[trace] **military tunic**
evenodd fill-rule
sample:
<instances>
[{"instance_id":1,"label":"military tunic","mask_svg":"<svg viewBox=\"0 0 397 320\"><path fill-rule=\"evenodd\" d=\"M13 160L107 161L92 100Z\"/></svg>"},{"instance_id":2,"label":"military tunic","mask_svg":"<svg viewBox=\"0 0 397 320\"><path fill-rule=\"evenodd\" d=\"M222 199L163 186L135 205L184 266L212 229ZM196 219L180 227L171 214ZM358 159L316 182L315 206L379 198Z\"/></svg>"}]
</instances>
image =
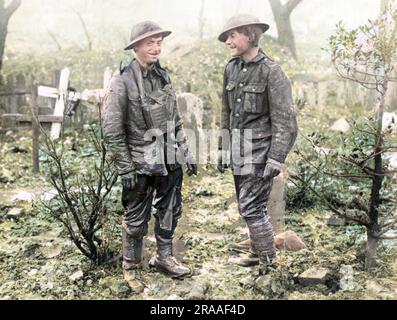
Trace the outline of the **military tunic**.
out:
<instances>
[{"instance_id":1,"label":"military tunic","mask_svg":"<svg viewBox=\"0 0 397 320\"><path fill-rule=\"evenodd\" d=\"M179 148L186 151L187 143L176 105L175 93L171 89L169 75L158 63L150 70L143 70L137 61L133 60L121 73L112 79L105 99L102 120L105 138L120 175L132 171L137 174L137 182L133 190L122 189L122 203L125 209L123 217L123 227L131 237L140 239L148 233L148 222L151 216L152 204L155 199L156 217L155 230L157 235L171 240L178 221L182 214L182 200L181 191L183 176L182 168L180 163L168 163L165 144L169 143L175 144L174 149ZM175 140L171 140L168 132L162 134L162 138L155 141L146 137L147 133L150 128L142 111L144 102L148 101L148 107L157 106L158 101L164 104L174 115ZM148 159L151 155L154 159Z\"/></svg>"},{"instance_id":2,"label":"military tunic","mask_svg":"<svg viewBox=\"0 0 397 320\"><path fill-rule=\"evenodd\" d=\"M258 55L247 64L239 57L232 59L225 68L222 101L221 127L222 131L219 142L219 150L225 150L230 149L231 163L240 213L247 223L249 229L253 251L259 255L261 261L272 260L275 256L275 250L273 244L274 231L268 217L266 204L272 187L272 179L264 179L263 175L267 161L283 164L296 139L297 131L296 115L293 105L290 81L278 65L266 56L260 49Z\"/></svg>"},{"instance_id":3,"label":"military tunic","mask_svg":"<svg viewBox=\"0 0 397 320\"><path fill-rule=\"evenodd\" d=\"M296 113L293 105L290 82L280 67L260 50L258 55L250 62L246 63L239 57L232 59L225 68L222 103L221 127L223 134L219 143L219 148L224 150L230 147L232 170L237 175L259 175L263 172L267 159L272 159L280 163L284 162L295 141L297 133Z\"/></svg>"}]
</instances>

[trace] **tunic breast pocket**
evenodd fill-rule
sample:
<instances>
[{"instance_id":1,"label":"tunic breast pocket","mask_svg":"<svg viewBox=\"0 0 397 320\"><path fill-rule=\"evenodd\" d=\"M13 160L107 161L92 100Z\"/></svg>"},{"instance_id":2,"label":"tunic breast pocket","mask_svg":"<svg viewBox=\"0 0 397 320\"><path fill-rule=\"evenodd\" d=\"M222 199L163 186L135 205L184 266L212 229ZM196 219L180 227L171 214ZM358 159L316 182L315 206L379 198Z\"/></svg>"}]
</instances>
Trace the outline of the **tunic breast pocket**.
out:
<instances>
[{"instance_id":1,"label":"tunic breast pocket","mask_svg":"<svg viewBox=\"0 0 397 320\"><path fill-rule=\"evenodd\" d=\"M259 113L263 112L263 105L266 93L266 84L248 84L243 88L244 96L244 111L251 113Z\"/></svg>"}]
</instances>

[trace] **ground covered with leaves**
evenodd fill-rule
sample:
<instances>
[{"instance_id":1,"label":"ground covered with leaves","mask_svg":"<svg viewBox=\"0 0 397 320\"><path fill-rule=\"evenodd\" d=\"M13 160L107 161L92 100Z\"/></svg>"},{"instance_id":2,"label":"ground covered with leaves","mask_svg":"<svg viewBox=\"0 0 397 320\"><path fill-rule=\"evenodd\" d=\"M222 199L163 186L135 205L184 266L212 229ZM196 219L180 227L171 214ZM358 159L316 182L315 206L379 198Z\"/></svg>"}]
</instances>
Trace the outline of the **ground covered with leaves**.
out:
<instances>
[{"instance_id":1,"label":"ground covered with leaves","mask_svg":"<svg viewBox=\"0 0 397 320\"><path fill-rule=\"evenodd\" d=\"M397 299L397 244L391 241L382 243L379 250L380 267L370 274L364 271L365 229L354 225L327 226L331 213L318 206L297 210L290 207L286 214L286 229L293 230L303 239L307 248L298 252L279 251L278 255L279 267L267 277L258 278L256 267L244 268L233 264L231 260L235 254L229 249L232 243L247 239L248 235L235 203L225 210L225 201L234 194L231 172L221 177L213 168L201 168L199 178L185 178L183 190L184 213L175 236L176 254L194 271L192 277L181 280L173 280L148 268L148 261L155 252L155 242L152 224L148 235L145 240L144 269L145 291L139 295L133 295L122 277L121 261L117 258L101 266L95 265L82 255L70 240L62 225L44 211L39 202L57 198L43 175L31 175L30 138L28 131L9 132L1 135L0 151L1 157L0 182L0 299L7 299ZM116 188L112 200L115 205L115 212L110 213L107 230L109 245L117 251L121 246L120 216L115 213L121 209L119 200L120 190ZM328 277L324 283L314 286L303 286L299 280L301 274L312 267L328 269ZM81 138L75 133L71 138L71 144ZM44 168L46 158L42 158ZM80 153L87 152L81 148Z\"/></svg>"}]
</instances>

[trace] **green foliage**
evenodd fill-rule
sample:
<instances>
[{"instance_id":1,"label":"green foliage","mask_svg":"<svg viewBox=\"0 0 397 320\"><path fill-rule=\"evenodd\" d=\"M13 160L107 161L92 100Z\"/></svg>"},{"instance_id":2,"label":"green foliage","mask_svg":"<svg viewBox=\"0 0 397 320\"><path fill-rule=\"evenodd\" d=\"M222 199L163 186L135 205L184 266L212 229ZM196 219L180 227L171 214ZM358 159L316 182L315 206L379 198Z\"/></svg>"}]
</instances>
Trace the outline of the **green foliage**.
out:
<instances>
[{"instance_id":1,"label":"green foliage","mask_svg":"<svg viewBox=\"0 0 397 320\"><path fill-rule=\"evenodd\" d=\"M384 78L396 67L397 59L397 10L394 2L385 13L376 20L369 20L367 24L352 30L347 30L341 21L337 26L336 34L329 38L329 45L334 63L341 76L358 82L368 88L379 89L379 85L383 83Z\"/></svg>"},{"instance_id":2,"label":"green foliage","mask_svg":"<svg viewBox=\"0 0 397 320\"><path fill-rule=\"evenodd\" d=\"M301 136L297 143L296 152L299 156L292 177L294 187L289 188L287 199L289 207L299 208L316 205L324 206L330 204L343 213L349 210L357 210L356 214L365 219L370 203L375 152L374 148L376 136L376 124L373 119L362 117L355 120L350 121L351 130L345 134L337 133L327 129L310 133L307 137ZM381 213L387 214L393 207L393 202L397 202L395 179L392 175L386 175L383 181L381 192L382 201L379 208ZM396 134L384 134L385 149L396 143ZM388 162L384 161L383 171L387 172Z\"/></svg>"}]
</instances>

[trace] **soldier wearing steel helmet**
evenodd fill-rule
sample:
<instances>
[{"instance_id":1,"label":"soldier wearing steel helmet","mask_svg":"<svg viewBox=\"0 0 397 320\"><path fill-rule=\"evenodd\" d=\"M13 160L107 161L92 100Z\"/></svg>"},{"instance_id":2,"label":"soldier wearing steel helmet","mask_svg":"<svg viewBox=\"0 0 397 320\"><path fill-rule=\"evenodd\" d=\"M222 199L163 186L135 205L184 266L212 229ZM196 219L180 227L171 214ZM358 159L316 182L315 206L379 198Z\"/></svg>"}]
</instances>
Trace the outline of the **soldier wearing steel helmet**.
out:
<instances>
[{"instance_id":1,"label":"soldier wearing steel helmet","mask_svg":"<svg viewBox=\"0 0 397 320\"><path fill-rule=\"evenodd\" d=\"M123 188L122 193L122 203L125 209L122 224L122 245L124 277L134 292L143 292L144 284L140 273L143 239L148 232L148 222L151 216L152 203L155 199L155 234L157 245L157 255L151 259L149 265L175 278L187 276L191 271L173 256L172 240L178 221L182 214L182 201L181 191L183 175L181 164L186 162L188 175L197 174L197 166L187 147L187 141L182 126L182 122L177 109L176 98L168 73L159 63L163 39L170 35L171 31L164 30L155 22L145 21L135 25L132 29L130 42L124 50L134 50L136 57L117 75L112 78L104 100L102 115L102 124L106 143L117 167Z\"/></svg>"},{"instance_id":2,"label":"soldier wearing steel helmet","mask_svg":"<svg viewBox=\"0 0 397 320\"><path fill-rule=\"evenodd\" d=\"M225 68L222 99L221 132L219 143L218 170L223 174L229 165L227 154L230 152L230 165L233 171L235 186L240 214L247 223L251 241L251 253L246 259L259 260L261 273L265 272L275 264L276 253L273 242L274 238L274 231L268 217L266 204L271 190L273 179L280 174L287 156L296 140L297 132L296 114L293 105L290 81L279 66L262 51L258 44L261 35L269 29L269 25L260 21L256 16L245 14L240 14L229 19L218 39L226 45L230 51L232 58Z\"/></svg>"}]
</instances>

